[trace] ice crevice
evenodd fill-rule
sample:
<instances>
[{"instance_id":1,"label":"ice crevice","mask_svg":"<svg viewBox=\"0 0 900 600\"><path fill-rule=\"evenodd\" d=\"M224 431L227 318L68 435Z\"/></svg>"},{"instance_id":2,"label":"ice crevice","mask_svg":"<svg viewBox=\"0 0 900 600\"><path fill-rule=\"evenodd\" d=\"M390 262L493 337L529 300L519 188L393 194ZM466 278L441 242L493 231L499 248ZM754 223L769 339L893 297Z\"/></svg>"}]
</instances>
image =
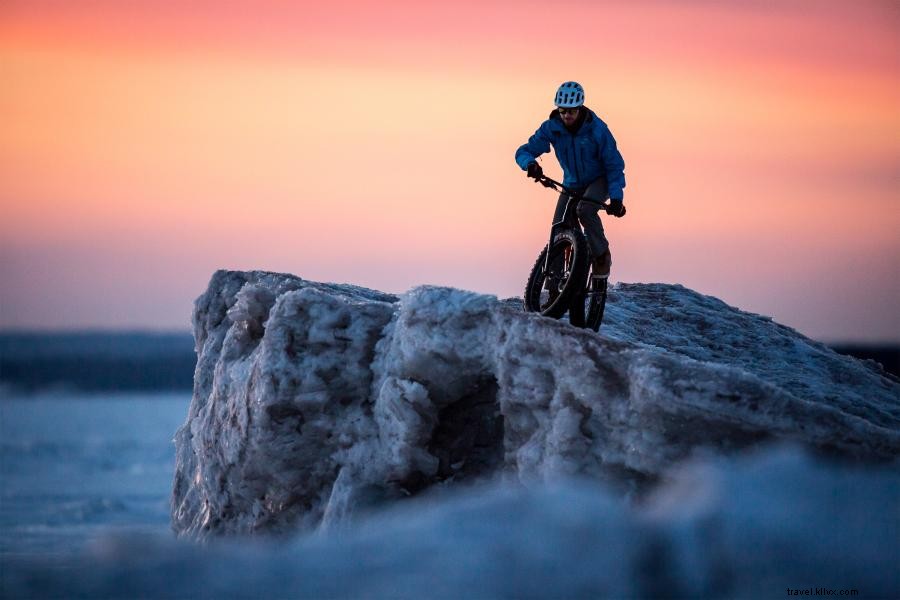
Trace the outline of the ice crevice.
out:
<instances>
[{"instance_id":1,"label":"ice crevice","mask_svg":"<svg viewBox=\"0 0 900 600\"><path fill-rule=\"evenodd\" d=\"M193 322L197 356L193 398L186 421L176 434L176 470L172 500L173 527L182 535L201 538L218 534L289 531L340 526L356 513L439 486L501 478L527 485L575 476L599 479L627 487L654 481L677 462L699 452L729 454L771 440L786 440L851 460L890 460L900 451L900 383L874 363L840 355L786 327L677 285L619 284L611 287L606 319L601 335L522 311L519 302L450 288L423 285L398 296L356 286L314 282L278 273L218 271L195 304Z\"/></svg>"}]
</instances>

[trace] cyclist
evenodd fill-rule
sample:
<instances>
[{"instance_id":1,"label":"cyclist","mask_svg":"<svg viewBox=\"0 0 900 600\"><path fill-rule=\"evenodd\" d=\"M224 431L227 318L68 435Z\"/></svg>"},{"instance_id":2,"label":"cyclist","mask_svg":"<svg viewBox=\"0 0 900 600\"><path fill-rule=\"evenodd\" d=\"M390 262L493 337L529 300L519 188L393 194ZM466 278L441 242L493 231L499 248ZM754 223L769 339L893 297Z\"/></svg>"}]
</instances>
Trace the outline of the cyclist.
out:
<instances>
[{"instance_id":1,"label":"cyclist","mask_svg":"<svg viewBox=\"0 0 900 600\"><path fill-rule=\"evenodd\" d=\"M542 167L536 162L537 157L553 149L564 173L563 185L585 193L577 208L578 217L583 227L594 258L592 277L608 278L611 265L611 255L598 212L607 198L611 200L606 212L617 217L624 217L623 190L625 186L624 162L608 126L591 110L584 105L584 88L576 82L568 81L559 86L555 99L556 108L524 145L518 148L515 155L516 163L537 181L543 174ZM566 196L561 194L554 214L553 223L560 220L566 204Z\"/></svg>"}]
</instances>

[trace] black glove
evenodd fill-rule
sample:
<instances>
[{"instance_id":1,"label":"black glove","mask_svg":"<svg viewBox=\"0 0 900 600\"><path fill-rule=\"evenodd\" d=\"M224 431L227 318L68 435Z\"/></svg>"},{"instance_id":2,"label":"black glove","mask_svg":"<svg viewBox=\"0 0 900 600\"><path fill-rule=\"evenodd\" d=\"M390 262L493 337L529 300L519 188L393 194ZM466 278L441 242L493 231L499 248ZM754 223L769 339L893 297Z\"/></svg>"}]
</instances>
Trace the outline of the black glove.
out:
<instances>
[{"instance_id":1,"label":"black glove","mask_svg":"<svg viewBox=\"0 0 900 600\"><path fill-rule=\"evenodd\" d=\"M619 218L625 216L626 210L622 199L611 199L609 204L606 210L607 214L614 216Z\"/></svg>"},{"instance_id":2,"label":"black glove","mask_svg":"<svg viewBox=\"0 0 900 600\"><path fill-rule=\"evenodd\" d=\"M539 180L543 176L543 172L541 166L535 162L530 162L527 167L527 176L536 180Z\"/></svg>"}]
</instances>

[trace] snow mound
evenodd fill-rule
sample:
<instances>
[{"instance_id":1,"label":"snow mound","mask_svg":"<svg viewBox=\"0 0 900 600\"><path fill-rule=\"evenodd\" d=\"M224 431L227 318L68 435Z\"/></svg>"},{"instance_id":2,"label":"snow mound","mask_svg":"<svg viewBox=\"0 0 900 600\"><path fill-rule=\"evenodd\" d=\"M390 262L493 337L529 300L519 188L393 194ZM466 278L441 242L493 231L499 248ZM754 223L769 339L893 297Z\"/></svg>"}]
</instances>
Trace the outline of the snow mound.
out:
<instances>
[{"instance_id":1,"label":"snow mound","mask_svg":"<svg viewBox=\"0 0 900 600\"><path fill-rule=\"evenodd\" d=\"M896 598L900 592L900 572L895 568L900 548L900 516L896 510L900 484L896 467L850 467L824 463L792 448L778 448L747 456L697 460L679 468L641 506L628 507L616 493L583 479L528 488L494 483L416 499L360 521L352 530L335 534L308 534L277 543L266 540L223 540L204 546L168 539L121 535L100 541L79 556L56 564L11 562L0 579L0 592L9 598L249 598L772 598L791 595L854 595L859 598Z\"/></svg>"},{"instance_id":2,"label":"snow mound","mask_svg":"<svg viewBox=\"0 0 900 600\"><path fill-rule=\"evenodd\" d=\"M855 459L891 459L900 451L900 383L875 364L841 356L787 328L679 286L620 284L611 289L607 319L600 335L522 311L518 302L447 288L420 286L399 297L354 286L317 283L276 273L218 271L195 305L193 320L198 358L193 399L185 425L176 434L177 463L172 502L173 528L188 536L334 526L364 508L413 495L428 487L501 476L527 484L580 476L635 485L655 481L672 465L698 451L727 454L771 440L790 440L828 453Z\"/></svg>"}]
</instances>

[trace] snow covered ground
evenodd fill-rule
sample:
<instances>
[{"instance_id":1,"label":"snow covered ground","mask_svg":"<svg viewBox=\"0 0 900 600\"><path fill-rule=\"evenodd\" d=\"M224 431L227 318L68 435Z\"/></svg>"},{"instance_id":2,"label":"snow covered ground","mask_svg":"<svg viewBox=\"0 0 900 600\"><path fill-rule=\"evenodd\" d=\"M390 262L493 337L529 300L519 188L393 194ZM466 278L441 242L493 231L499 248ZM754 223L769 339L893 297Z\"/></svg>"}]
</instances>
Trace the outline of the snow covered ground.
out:
<instances>
[{"instance_id":1,"label":"snow covered ground","mask_svg":"<svg viewBox=\"0 0 900 600\"><path fill-rule=\"evenodd\" d=\"M282 540L220 538L204 546L146 535L108 537L66 564L18 562L3 573L4 597L124 598L536 598L789 598L788 590L826 590L862 598L895 598L900 590L898 497L900 478L895 467L844 467L815 460L795 449L780 448L737 458L704 460L683 465L638 507L627 507L618 494L587 480L571 480L530 488L496 483L410 499L337 532L310 534Z\"/></svg>"},{"instance_id":2,"label":"snow covered ground","mask_svg":"<svg viewBox=\"0 0 900 600\"><path fill-rule=\"evenodd\" d=\"M418 287L399 298L354 286L316 283L276 273L219 271L195 305L194 324L198 355L194 395L188 419L176 436L177 462L172 521L180 534L202 538L211 534L291 531L338 525L351 515L435 487L488 478L503 478L529 486L579 475L642 493L674 464L697 453L730 454L765 442L792 441L829 455L856 460L891 460L900 451L900 382L873 363L842 356L788 328L676 285L622 284L613 287L601 335L521 311L519 303L449 288Z\"/></svg>"}]
</instances>

